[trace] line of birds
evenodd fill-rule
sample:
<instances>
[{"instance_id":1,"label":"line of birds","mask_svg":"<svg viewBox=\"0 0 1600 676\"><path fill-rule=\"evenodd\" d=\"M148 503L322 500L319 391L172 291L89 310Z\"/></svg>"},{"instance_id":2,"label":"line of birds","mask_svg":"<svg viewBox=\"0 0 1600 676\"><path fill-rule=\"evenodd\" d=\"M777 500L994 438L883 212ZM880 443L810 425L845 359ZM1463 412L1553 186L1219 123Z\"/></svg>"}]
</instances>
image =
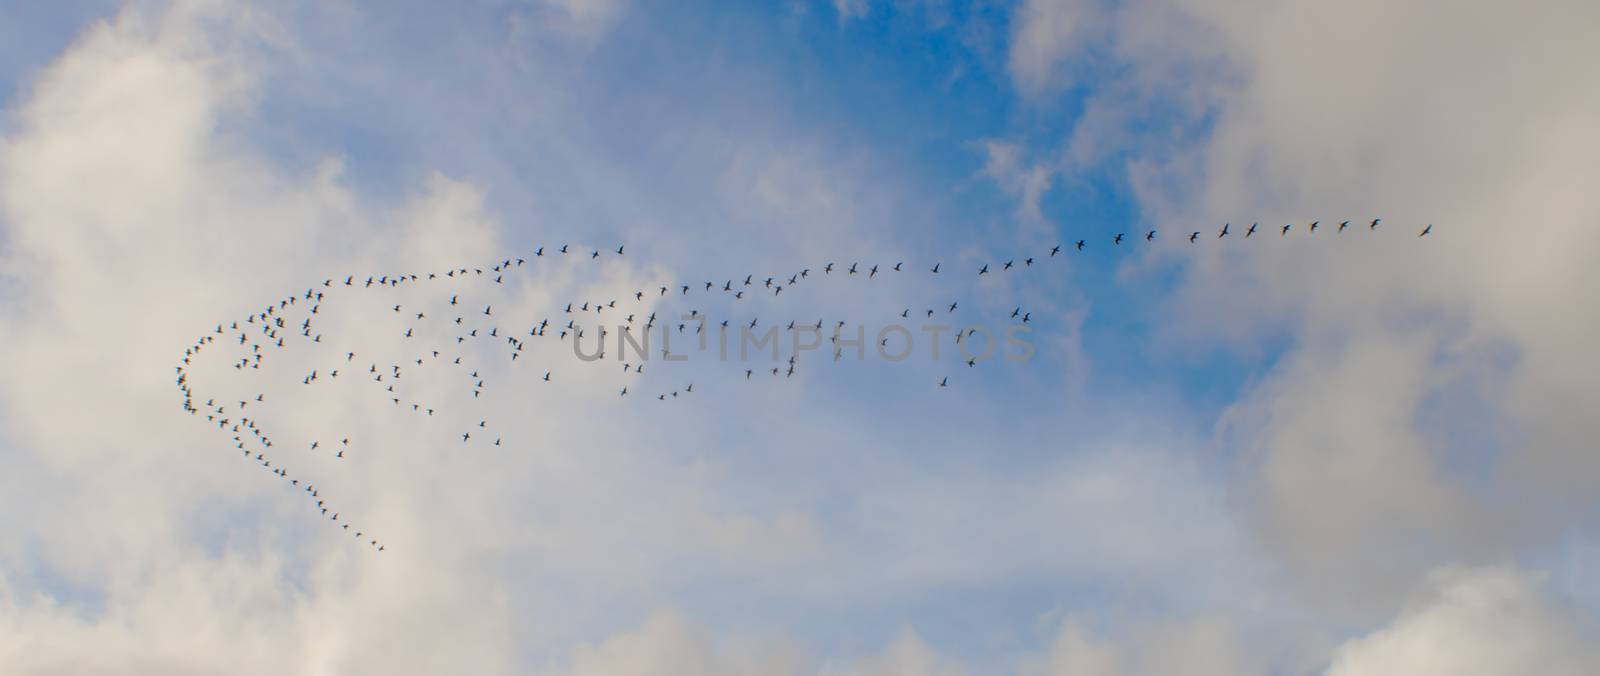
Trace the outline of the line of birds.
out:
<instances>
[{"instance_id":1,"label":"line of birds","mask_svg":"<svg viewBox=\"0 0 1600 676\"><path fill-rule=\"evenodd\" d=\"M342 518L310 480L290 471L281 455L274 467L273 440L258 417L244 415L253 402L258 409L272 401L258 387L251 396L224 399L208 395L202 408L190 382L190 361L224 335L234 356L228 362L238 374L258 372L270 351L286 349L286 338L325 350L322 334L316 331L325 295L337 289L395 289L416 283L480 281L498 286L532 259L547 257L542 245L527 258L507 258L488 267L462 267L422 274L373 275L358 283L355 276L324 280L320 286L283 296L238 320L219 325L187 347L176 372L184 412L204 416L210 424L231 435L234 449L304 495L321 515L378 551L386 550L383 542ZM547 317L531 324L526 333L502 332L490 301L478 312L476 302L465 304L459 290L445 303L409 307L404 302L385 307L405 325L398 338L408 344L433 338L440 327L456 334L442 345L425 345L407 360L408 368L395 360L383 365L368 358L363 376L382 392L389 405L429 419L445 408L410 397L397 388L407 369L441 365L458 368L474 400L482 399L489 379L480 375L488 366L478 364L464 349L469 341L491 339L505 351L507 367L518 363L530 338L544 338L554 326L559 340L581 340L591 326L570 317L563 326ZM647 303L657 303L670 296L687 297L691 291L719 292L734 300L744 299L746 290L756 286L778 298L786 285L781 274L759 280L751 273L740 282L664 285L634 291L631 303L628 299L580 300L566 304L563 314L599 317L609 309L626 315L619 329L630 333L637 324L647 333L659 323L656 310L641 320ZM328 363L311 369L301 380L307 387L355 374L357 350L344 350ZM848 267L827 262L816 268L823 275L863 276L868 279L909 270L902 260L893 265L850 263ZM463 445L475 440L501 447L505 436L495 432L486 418L460 433ZM349 434L336 434L337 443L311 439L305 444L310 451L330 452L333 459L343 459L352 448ZM793 377L799 354L791 353L783 364L770 369L771 377ZM685 387L656 392L656 401L674 401L695 392L692 382ZM713 320L693 308L687 315L700 335ZM642 377L649 355L640 355L640 363L624 362L623 374ZM788 287L813 277L813 268L804 268L787 276ZM1008 317L1023 324L1032 323L1033 313L1017 305ZM838 332L847 322L835 323L834 360L839 362L844 350ZM998 273L1018 269L1016 258L998 264ZM1055 259L1064 248L1057 244L1039 258ZM925 268L931 276L940 274L945 264L938 261ZM1230 223L1217 230L1218 241L1232 234ZM1035 267L1035 257L1022 257L1020 269ZM601 360L608 330L599 325ZM536 382L551 383L554 371L548 368ZM991 263L977 267L977 277L991 274ZM974 331L956 331L953 340L958 344ZM957 312L958 300L944 306L946 315ZM1069 246L1083 252L1088 242L1080 239ZM815 324L799 324L821 331L826 322L819 318ZM603 252L594 247L586 259L598 260ZM1306 230L1313 235L1322 223L1312 220ZM1258 231L1254 223L1241 236L1248 239ZM744 368L744 379L751 380L758 369ZM1149 229L1143 237L1153 243L1158 231ZM570 255L570 246L562 245L554 255ZM1124 233L1112 236L1113 246L1122 245ZM898 312L899 319L910 319L911 307ZM1348 229L1352 221L1337 223L1337 233ZM303 317L288 318L297 308L306 308ZM1280 237L1290 234L1293 224L1281 226ZM1418 238L1432 234L1431 224L1419 231ZM949 376L942 376L936 387L949 387ZM1376 231L1382 219L1372 219L1367 228ZM630 385L621 386L618 397L630 395ZM967 367L975 367L982 359L967 357ZM676 332L684 334L689 322L677 323ZM1194 230L1187 237L1194 244L1202 233ZM757 328L761 318L753 317L747 326ZM924 317L934 317L935 308L926 308ZM794 331L798 323L789 320L786 330ZM730 320L721 320L720 328L730 329ZM665 346L661 357L676 356ZM625 248L619 245L614 255L623 256ZM231 414L227 401L239 403Z\"/></svg>"}]
</instances>

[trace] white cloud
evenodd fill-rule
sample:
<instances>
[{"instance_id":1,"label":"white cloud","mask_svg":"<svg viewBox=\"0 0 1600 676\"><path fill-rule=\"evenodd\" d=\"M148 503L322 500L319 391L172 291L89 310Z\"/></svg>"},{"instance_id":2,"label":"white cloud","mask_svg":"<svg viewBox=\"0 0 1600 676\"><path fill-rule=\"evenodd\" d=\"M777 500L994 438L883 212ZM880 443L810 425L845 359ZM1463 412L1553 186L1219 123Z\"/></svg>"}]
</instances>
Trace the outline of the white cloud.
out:
<instances>
[{"instance_id":1,"label":"white cloud","mask_svg":"<svg viewBox=\"0 0 1600 676\"><path fill-rule=\"evenodd\" d=\"M1183 302L1280 319L1300 337L1273 381L1270 409L1247 401L1233 419L1262 428L1242 441L1264 453L1262 514L1282 523L1269 540L1294 561L1311 561L1334 533L1356 534L1348 543L1370 565L1321 570L1315 577L1336 594L1406 583L1435 563L1497 555L1558 532L1572 510L1597 498L1594 418L1578 411L1600 406L1600 374L1581 337L1600 331L1600 314L1585 304L1552 304L1569 289L1585 287L1600 257L1600 236L1589 225L1600 205L1583 185L1600 179L1589 157L1600 148L1600 133L1576 120L1600 108L1600 93L1578 65L1600 55L1573 27L1600 19L1591 3L1554 3L1526 13L1492 5L1440 14L1430 8L1373 4L1329 10L1307 6L1247 19L1243 7L1205 12L1207 19L1230 27L1230 54L1252 78L1220 105L1218 127L1204 154L1207 188L1189 206L1202 217L1295 221L1385 218L1379 232L1294 243L1285 255L1235 257L1202 263ZM1430 221L1444 237L1418 241L1416 233ZM1344 522L1332 532L1303 525L1327 522L1319 513ZM1311 472L1296 479L1275 470L1296 465ZM1360 48L1372 40L1397 46L1386 52ZM1503 449L1483 458L1480 447Z\"/></svg>"},{"instance_id":2,"label":"white cloud","mask_svg":"<svg viewBox=\"0 0 1600 676\"><path fill-rule=\"evenodd\" d=\"M1029 676L1131 676L1139 674L1192 674L1196 676L1244 676L1267 673L1261 660L1244 644L1230 621L1221 617L1198 617L1188 620L1136 624L1114 633L1094 631L1086 627L1084 618L1070 618L1062 622L1058 633L1045 653L1034 658L1020 672Z\"/></svg>"},{"instance_id":3,"label":"white cloud","mask_svg":"<svg viewBox=\"0 0 1600 676\"><path fill-rule=\"evenodd\" d=\"M1593 305L1559 300L1588 285L1600 258L1600 236L1590 225L1600 206L1591 190L1600 135L1585 120L1600 108L1600 91L1582 66L1600 56L1584 35L1600 18L1593 3L1553 1L1528 12L1487 2L1440 7L1372 2L1263 8L1251 2L1201 3L1150 0L1123 6L1108 16L1106 65L1067 148L1066 166L1091 165L1114 149L1132 153L1126 168L1155 227L1208 229L1226 222L1299 223L1299 237L1243 239L1180 257L1158 246L1155 261L1189 260L1192 268L1173 301L1164 340L1183 349L1218 345L1256 356L1277 336L1291 336L1288 353L1228 412L1222 438L1245 451L1244 482L1256 499L1250 510L1271 550L1300 574L1310 598L1370 618L1442 562L1488 560L1549 541L1600 494L1593 440L1600 432L1588 411L1600 405L1600 372L1586 345L1600 325ZM1011 68L1023 92L1075 81L1053 69L1084 55L1075 15L1094 4L1033 2L1019 12ZM1305 235L1305 222L1335 223L1355 219L1357 233ZM1140 109L1179 111L1172 120L1142 116ZM1415 237L1428 222L1439 225L1429 240ZM1364 227L1375 216L1385 220L1376 234Z\"/></svg>"},{"instance_id":4,"label":"white cloud","mask_svg":"<svg viewBox=\"0 0 1600 676\"><path fill-rule=\"evenodd\" d=\"M1600 669L1600 649L1596 649L1594 625L1584 626L1570 610L1561 607L1546 595L1540 579L1510 568L1444 571L1432 577L1430 597L1399 615L1390 625L1340 646L1326 676L1445 676L1486 676L1508 674L1548 674L1552 676L1588 674Z\"/></svg>"},{"instance_id":5,"label":"white cloud","mask_svg":"<svg viewBox=\"0 0 1600 676\"><path fill-rule=\"evenodd\" d=\"M92 28L22 96L14 131L0 148L0 198L8 243L3 271L23 302L6 305L0 396L6 415L2 508L35 518L8 521L1 549L0 624L10 638L0 650L0 671L24 673L315 673L373 670L388 673L509 672L526 644L545 645L561 628L554 618L513 642L506 628L530 611L504 602L521 576L491 575L512 553L550 552L547 571L643 584L670 571L663 560L706 549L734 569L815 547L816 534L805 513L753 514L706 500L692 467L625 462L609 477L583 464L603 456L581 428L542 435L555 448L487 465L479 456L436 452L426 430L348 397L286 396L259 416L275 416L280 464L317 483L348 517L391 545L381 559L337 529L309 519L309 502L234 454L226 435L179 413L172 367L195 337L338 271L429 270L497 257L503 249L480 188L435 174L394 209L370 204L342 184L337 158L303 172L278 166L231 129L260 93L253 26L221 5L167 11L131 9ZM530 305L547 311L559 296L615 297L662 272L622 260L589 279L564 269L510 291L505 313ZM378 344L384 325L353 312L324 318L326 336L356 345ZM355 437L363 448L338 467L294 449L332 430ZM572 373L573 398L550 404L551 416L571 416L593 397L615 397L608 381ZM200 360L191 366L192 382L202 393L232 389L229 370ZM262 369L273 395L300 386L291 355L279 370ZM507 434L535 435L536 424L504 403ZM616 492L657 505L642 516ZM595 529L620 517L635 519L634 529ZM417 394L439 393L447 384L423 380ZM396 297L444 303L421 291Z\"/></svg>"},{"instance_id":6,"label":"white cloud","mask_svg":"<svg viewBox=\"0 0 1600 676\"><path fill-rule=\"evenodd\" d=\"M819 672L825 676L958 676L967 673L963 666L946 656L942 655L913 632L903 631L879 654L861 657L841 667L825 667Z\"/></svg>"},{"instance_id":7,"label":"white cloud","mask_svg":"<svg viewBox=\"0 0 1600 676\"><path fill-rule=\"evenodd\" d=\"M1050 161L1027 162L1024 157L1024 150L1016 144L993 140L982 143L986 156L982 174L996 182L1003 190L1018 200L1017 218L1035 232L1042 230L1047 223L1041 209L1040 203L1055 181L1057 170Z\"/></svg>"},{"instance_id":8,"label":"white cloud","mask_svg":"<svg viewBox=\"0 0 1600 676\"><path fill-rule=\"evenodd\" d=\"M716 638L676 614L660 613L651 617L638 630L611 637L599 645L578 647L573 653L570 667L562 671L568 676L674 676L680 674L692 674L706 676L735 676L756 673L778 675L807 673L808 658L796 647L780 639L767 640L747 639L728 645L719 644Z\"/></svg>"},{"instance_id":9,"label":"white cloud","mask_svg":"<svg viewBox=\"0 0 1600 676\"><path fill-rule=\"evenodd\" d=\"M1070 62L1089 58L1093 50L1109 38L1109 12L1094 0L1027 0L1015 11L1008 57L1008 69L1019 90L1027 96L1036 96L1062 86L1061 78L1081 71Z\"/></svg>"}]
</instances>

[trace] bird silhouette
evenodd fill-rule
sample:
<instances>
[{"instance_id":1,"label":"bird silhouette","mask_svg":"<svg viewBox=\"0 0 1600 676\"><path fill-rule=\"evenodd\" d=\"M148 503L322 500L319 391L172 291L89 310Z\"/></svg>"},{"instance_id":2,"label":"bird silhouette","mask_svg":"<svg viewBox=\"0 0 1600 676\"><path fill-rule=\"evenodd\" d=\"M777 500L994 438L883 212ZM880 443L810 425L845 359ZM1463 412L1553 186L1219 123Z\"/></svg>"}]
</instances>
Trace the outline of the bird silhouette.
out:
<instances>
[{"instance_id":1,"label":"bird silhouette","mask_svg":"<svg viewBox=\"0 0 1600 676\"><path fill-rule=\"evenodd\" d=\"M488 383L518 373L513 364L533 362L546 369L539 381L561 393L573 379L553 384L553 374L535 339L545 337L550 319L528 319L530 328L525 337L510 327L503 343L493 318L492 303L511 303L506 316L515 316L524 311L523 299L511 295L520 285L518 275L543 263L544 246L537 247L531 258L509 257L486 262L485 267L467 266L379 274L368 277L365 285L354 285L355 274L346 275L345 285L335 286L336 276L326 276L312 283L312 288L300 287L241 314L245 319L211 323L202 337L183 347L175 373L182 412L188 416L201 416L224 433L230 456L234 450L295 488L295 494L308 495L321 516L334 515L341 526L366 537L367 528L356 529L356 519L346 519L312 487L309 475L292 471L287 457L275 457L273 440L255 417L281 419L270 410L293 398L276 396L269 403L259 380L238 380L238 387L207 390L204 396L192 389L190 366L215 353L219 365L232 366L229 377L245 378L277 360L289 358L306 360L304 370L295 369L304 386L322 388L342 374L324 361L343 351L349 365L360 351L364 356L376 346L352 343L322 322L333 320L332 326L341 325L339 314L350 306L345 302L326 303L323 296L344 301L369 298L379 316L392 318L394 333L383 332L382 339L400 350L392 357L368 359L370 380L356 380L376 384L385 411L425 414L426 425L452 420L437 433L447 437L461 417L449 415L450 408L429 400L429 391L454 393L436 395L464 398L463 415L467 406L491 404L504 396L500 387L488 388ZM644 301L646 285L640 285L630 301L622 299L564 298L552 307L564 307L569 319L559 332L561 339L581 339L598 333L602 348L596 358L605 359L604 339L620 326L622 332L656 330L657 312ZM735 278L711 269L689 269L683 277L700 280L687 284L672 282L658 286L661 299L648 302L669 310L676 304L695 304L689 293L711 293L718 288L713 279L724 276L720 290L733 296L732 301L743 300L743 291L734 286ZM772 291L766 303L796 303L781 295L783 288L807 279L811 268L792 269L781 275L766 276L763 287ZM641 388L630 380L648 378L644 362L626 361L620 372L607 372L607 376L629 379L614 386L620 399ZM996 257L1004 271L1029 275L1035 259L1047 256L1042 248L1016 251L1014 257ZM695 333L702 334L713 321L725 331L731 322L695 308L684 308L697 323ZM467 376L459 390L414 389L411 384L420 376L424 382ZM763 315L774 328L786 325L791 333L801 322L772 316L764 309L747 316L750 329L757 328ZM695 391L693 382L681 389L662 388L657 399L661 401L706 401L689 395ZM868 263L867 278L873 280L879 272L917 270L915 261L896 261L893 265ZM457 310L444 317L425 310L478 303L485 303L479 318ZM988 289L968 311L982 316L1001 302L986 294L1004 289ZM787 368L772 367L769 385L776 386L776 376L792 377L797 369L798 352L788 357ZM341 431L307 428L303 437L313 451L320 450L320 437ZM838 320L833 339L835 361L842 360L844 320ZM336 434L335 458L342 459L351 445L349 434ZM1023 312L1019 303L1014 305L1010 320L1031 325L1031 312ZM413 294L399 288L425 279L430 286ZM600 320L607 309L625 318L609 324ZM1224 223L1214 239L1221 240L1231 233L1231 224ZM968 330L953 334L958 345L974 335ZM851 276L861 271L859 261L848 263L847 274ZM925 268L928 274L938 275L942 268L938 261ZM662 355L676 361L682 354L662 347ZM218 401L237 402L237 411L228 412ZM1070 245L1081 253L1086 250L1086 240L1080 239ZM1050 246L1047 257L1059 255L1064 245ZM348 427L353 422L333 417L330 424ZM938 305L930 303L924 314L931 320ZM666 292L676 284L681 296L668 298ZM980 264L979 277L992 271L991 264ZM1146 242L1152 242L1158 231L1152 228L1145 233ZM756 368L744 368L746 381L752 381ZM368 543L381 551L383 542L374 536ZM1338 222L1338 233L1346 231L1352 220ZM819 333L830 320L818 319L814 326ZM909 319L910 306L902 304L901 319ZM1113 245L1120 245L1126 234L1114 233ZM947 315L959 310L958 302L947 304ZM462 444L471 444L470 430L462 433ZM1433 228L1430 223L1416 237L1429 236ZM678 323L677 333L687 333L688 322ZM1243 236L1252 237L1259 225L1252 224ZM747 274L743 287L753 286L754 275ZM441 353L451 345L459 345L455 354ZM1368 229L1374 232L1381 220L1373 218ZM976 366L978 358L965 358L970 369ZM1200 231L1191 232L1190 243L1196 244ZM834 264L828 261L822 270L830 275ZM1321 222L1308 223L1308 231L1314 232ZM937 386L948 387L948 377L942 377ZM886 347L889 339L880 336L879 347ZM487 416L476 427L487 430ZM625 245L614 249L618 256L624 255ZM598 258L599 248L592 248L591 260ZM1292 229L1292 224L1283 226L1282 236ZM503 438L496 436L494 445L501 446ZM561 245L561 253L568 253L568 245ZM947 281L962 284L963 277ZM437 331L442 327L452 327L454 331ZM637 321L649 313L642 326ZM905 278L914 282L918 274ZM653 374L662 367L648 369ZM879 308L887 314L892 308Z\"/></svg>"}]
</instances>

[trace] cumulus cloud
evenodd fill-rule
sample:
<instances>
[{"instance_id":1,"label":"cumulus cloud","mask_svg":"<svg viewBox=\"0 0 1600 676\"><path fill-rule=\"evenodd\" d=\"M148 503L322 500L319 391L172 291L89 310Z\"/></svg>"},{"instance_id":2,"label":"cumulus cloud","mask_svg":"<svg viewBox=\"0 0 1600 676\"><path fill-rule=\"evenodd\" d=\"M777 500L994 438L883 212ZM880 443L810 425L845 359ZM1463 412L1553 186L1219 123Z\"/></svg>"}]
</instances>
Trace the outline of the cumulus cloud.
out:
<instances>
[{"instance_id":1,"label":"cumulus cloud","mask_svg":"<svg viewBox=\"0 0 1600 676\"><path fill-rule=\"evenodd\" d=\"M1036 231L1041 230L1047 222L1041 210L1040 201L1053 185L1057 169L1047 160L1030 163L1025 159L1024 150L1015 144L994 140L984 141L985 161L982 174L993 181L1018 201L1017 218L1025 225Z\"/></svg>"},{"instance_id":2,"label":"cumulus cloud","mask_svg":"<svg viewBox=\"0 0 1600 676\"><path fill-rule=\"evenodd\" d=\"M433 263L429 256L485 255L491 240L472 191L443 179L418 190L414 203L390 224L339 184L336 159L302 174L284 174L220 128L249 98L253 80L249 50L259 47L248 22L206 6L158 13L133 9L91 28L37 80L0 155L8 246L5 273L17 281L25 302L9 308L4 365L12 374L5 386L7 475L32 477L4 493L8 512L35 511L37 518L15 522L1 554L11 574L3 587L7 670L23 673L286 673L370 667L385 670L465 668L492 674L504 668L505 644L487 597L421 559L383 571L339 543L282 531L272 524L304 506L282 503L270 483L238 481L239 462L217 452L218 440L177 412L170 379L182 346L207 329L204 322L235 315L243 298L266 300L307 282L319 267L362 260L351 240L427 242L408 231L408 218L430 219L423 228L452 228L452 246L409 250L410 263ZM408 646L431 643L427 622L448 622L432 635L452 646L372 651L341 640L379 628ZM312 549L330 553L312 566L284 561ZM224 48L211 40L220 22L239 40ZM432 580L425 586L402 582L416 575ZM62 589L83 590L61 604ZM388 521L369 503L371 521ZM42 512L26 505L57 505Z\"/></svg>"},{"instance_id":3,"label":"cumulus cloud","mask_svg":"<svg viewBox=\"0 0 1600 676\"><path fill-rule=\"evenodd\" d=\"M1441 571L1430 578L1430 594L1405 611L1388 626L1340 646L1326 675L1335 676L1407 674L1413 676L1528 674L1572 675L1593 673L1600 668L1600 649L1596 649L1596 628L1548 596L1539 577L1508 568Z\"/></svg>"},{"instance_id":4,"label":"cumulus cloud","mask_svg":"<svg viewBox=\"0 0 1600 676\"><path fill-rule=\"evenodd\" d=\"M1224 617L1198 617L1193 619L1137 623L1114 632L1090 629L1083 618L1069 618L1062 622L1058 632L1045 653L1030 659L1020 672L1029 676L1118 676L1140 674L1194 674L1198 676L1244 676L1268 673L1261 658L1243 643L1231 621Z\"/></svg>"},{"instance_id":5,"label":"cumulus cloud","mask_svg":"<svg viewBox=\"0 0 1600 676\"><path fill-rule=\"evenodd\" d=\"M613 636L598 645L582 645L574 650L570 666L562 672L569 676L672 676L678 674L692 674L712 676L760 673L778 675L806 673L809 660L797 647L780 639L763 640L747 638L732 645L719 645L717 639L680 616L670 613L657 613L637 630Z\"/></svg>"},{"instance_id":6,"label":"cumulus cloud","mask_svg":"<svg viewBox=\"0 0 1600 676\"><path fill-rule=\"evenodd\" d=\"M1035 96L1070 83L1078 70L1072 67L1074 60L1083 58L1107 38L1106 30L1110 28L1107 10L1094 0L1028 0L1017 9L1014 18L1008 58L1009 72L1020 90L1026 95Z\"/></svg>"},{"instance_id":7,"label":"cumulus cloud","mask_svg":"<svg viewBox=\"0 0 1600 676\"><path fill-rule=\"evenodd\" d=\"M1272 383L1276 403L1301 399L1325 418L1243 402L1234 420L1263 426L1241 440L1260 452L1261 513L1272 519L1344 522L1337 530L1275 529L1269 540L1294 559L1336 540L1376 555L1366 564L1314 576L1331 590L1384 589L1379 580L1413 579L1432 562L1491 556L1547 538L1600 495L1595 477L1595 420L1576 411L1600 404L1594 368L1577 339L1600 328L1600 314L1581 304L1548 311L1561 289L1582 287L1600 259L1600 240L1587 224L1600 204L1580 184L1599 177L1585 158L1600 146L1600 134L1574 120L1600 107L1600 92L1573 66L1600 54L1572 28L1600 18L1587 3L1554 3L1525 14L1487 5L1479 12L1440 14L1423 7L1331 13L1308 7L1246 20L1243 10L1207 17L1234 27L1234 54L1253 75L1248 85L1225 101L1203 161L1209 187L1190 205L1197 215L1259 213L1286 221L1384 218L1383 244L1336 242L1340 256L1258 256L1201 264L1187 300L1229 308L1248 303L1277 317L1301 336ZM1357 37L1406 46L1386 55L1357 49ZM1365 392L1331 393L1345 377L1366 382ZM1415 234L1430 222L1448 237L1418 242ZM1413 547L1371 546L1400 534L1410 533ZM1326 41L1327 50L1299 50L1294 45ZM1529 246L1506 246L1513 236ZM1242 264L1239 275L1221 268Z\"/></svg>"},{"instance_id":8,"label":"cumulus cloud","mask_svg":"<svg viewBox=\"0 0 1600 676\"><path fill-rule=\"evenodd\" d=\"M819 672L827 676L958 676L967 672L962 665L929 646L913 632L903 631L880 654L861 657L840 667L826 667Z\"/></svg>"},{"instance_id":9,"label":"cumulus cloud","mask_svg":"<svg viewBox=\"0 0 1600 676\"><path fill-rule=\"evenodd\" d=\"M1370 616L1440 563L1489 560L1551 539L1600 495L1594 472L1594 419L1579 412L1600 404L1600 390L1581 338L1600 328L1600 316L1585 304L1550 305L1566 289L1586 287L1600 251L1594 228L1593 156L1600 136L1580 121L1600 107L1600 92L1579 66L1598 55L1582 34L1600 19L1591 3L1553 1L1526 12L1485 2L1474 6L1299 5L1262 12L1254 3L1195 3L1147 0L1108 13L1104 56L1110 61L1065 149L1067 167L1118 158L1105 148L1132 153L1122 165L1153 225L1203 229L1228 221L1272 223L1355 220L1365 239L1324 230L1257 256L1252 251L1280 243L1255 241L1201 251L1169 308L1181 318L1163 329L1175 340L1217 344L1257 357L1276 336L1293 335L1293 343L1223 419L1222 437L1244 451L1242 486L1255 498L1250 510L1266 543L1299 573L1313 598ZM1012 71L1021 87L1062 86L1074 80L1054 70L1083 55L1075 15L1095 11L1096 2L1040 2L1025 5L1012 49ZM1131 106L1170 111L1166 124L1151 124ZM1447 236L1418 241L1416 234L1430 222ZM1364 228L1371 217L1384 219L1375 235Z\"/></svg>"},{"instance_id":10,"label":"cumulus cloud","mask_svg":"<svg viewBox=\"0 0 1600 676\"><path fill-rule=\"evenodd\" d=\"M576 429L543 435L556 450L491 465L468 457L425 452L419 427L391 424L350 397L283 403L279 446L298 446L335 422L376 452L338 468L284 449L284 464L317 480L328 497L406 556L375 558L306 516L307 503L243 466L219 433L178 414L172 373L185 345L226 319L321 281L331 271L429 270L497 259L503 250L480 188L435 173L394 206L371 203L343 184L339 157L326 158L303 170L284 166L235 130L260 94L260 60L274 54L248 13L225 5L179 5L169 9L131 8L88 29L26 92L0 153L6 277L21 301L7 305L4 340L5 510L38 516L10 522L1 554L0 621L13 639L0 654L3 670L24 673L307 673L358 670L410 673L514 671L519 648L506 631L528 608L505 604L509 577L483 573L504 565L507 552L563 552L546 565L553 576L578 570L644 585L674 551L704 549L734 568L813 548L816 537L805 513L754 515L703 500L703 483L673 480L680 468L624 465L609 481L582 467L599 456ZM661 273L622 261L589 278L554 270L541 284L515 289L508 306L553 306L555 295L617 294ZM609 531L592 525L634 510L601 497L618 490L659 502L637 530ZM383 343L382 328L353 314L328 318L325 331L354 345ZM615 393L574 373L575 398L549 405L570 415L589 397ZM618 557L614 552L642 546L610 538L654 532L664 539L649 557ZM196 362L192 371L197 389L228 387L225 374ZM272 388L289 393L299 376L283 371ZM539 626L522 644L549 638L544 625ZM572 510L568 502L584 495L591 510ZM686 536L673 536L669 524L690 524ZM537 421L524 419L521 432L531 437ZM447 484L476 487L474 491L440 491ZM519 421L510 401L501 419Z\"/></svg>"}]
</instances>

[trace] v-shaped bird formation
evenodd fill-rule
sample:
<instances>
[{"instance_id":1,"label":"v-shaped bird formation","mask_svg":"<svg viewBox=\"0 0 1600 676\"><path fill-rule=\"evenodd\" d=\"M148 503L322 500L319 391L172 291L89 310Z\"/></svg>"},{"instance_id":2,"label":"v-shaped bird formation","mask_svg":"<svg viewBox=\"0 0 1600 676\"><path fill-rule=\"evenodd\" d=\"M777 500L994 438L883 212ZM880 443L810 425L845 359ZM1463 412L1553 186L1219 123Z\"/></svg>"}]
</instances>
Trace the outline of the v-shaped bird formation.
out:
<instances>
[{"instance_id":1,"label":"v-shaped bird formation","mask_svg":"<svg viewBox=\"0 0 1600 676\"><path fill-rule=\"evenodd\" d=\"M429 424L458 425L449 443L492 449L517 443L489 419L472 414L474 403L499 394L498 384L508 378L558 390L576 369L592 369L584 377L615 377L617 398L680 403L698 394L693 378L678 375L691 353L726 352L733 331L739 348L758 330L766 337L810 331L817 341L829 330L833 362L843 361L847 347L860 355L868 343L887 354L892 336L881 334L875 342L843 335L847 319L774 319L771 315L787 290L831 283L873 284L891 276L915 287L965 274L968 285L998 275L1045 274L1068 259L1101 250L1083 238L1024 255L970 265L970 261L824 261L780 274L705 275L649 285L603 297L565 299L546 308L530 309L526 301L540 267L598 265L624 257L626 248L533 247L525 253L487 264L432 270L328 278L215 325L186 348L175 370L184 413L203 418L231 441L231 451L283 482L327 522L377 552L387 548L374 529L341 510L305 469L313 456L336 463L370 449L355 430L325 429L341 424L333 419L317 434L275 427L278 402L302 397L334 383L355 382L395 415L410 415ZM770 364L737 363L733 379L752 383L794 377L803 353L798 338L784 356L772 341ZM883 322L949 320L972 310L957 297L884 309ZM1351 229L1381 233L1382 220L1278 225L1278 238L1332 228L1336 237ZM1181 232L1188 244L1260 237L1258 222L1242 229L1226 224L1212 232ZM995 315L1014 325L1033 325L1036 311L1009 303ZM293 379L276 383L266 376L280 359L296 369ZM215 360L203 393L194 381L201 355ZM1107 251L1133 246L1125 233L1116 233L1103 243ZM947 337L959 348L977 329L961 328ZM987 358L956 351L965 368L974 368ZM714 318L697 306L701 303L727 311L729 318ZM535 350L534 346L563 347L570 340L573 354ZM387 341L353 337L371 331L391 337ZM1142 232L1144 246L1159 240L1160 232ZM365 317L339 326L339 312ZM679 380L657 386L662 369ZM734 317L742 303L752 303L750 315ZM1419 239L1434 233L1430 223L1416 232ZM930 387L953 387L947 374ZM659 353L650 346L651 335L660 334Z\"/></svg>"}]
</instances>

